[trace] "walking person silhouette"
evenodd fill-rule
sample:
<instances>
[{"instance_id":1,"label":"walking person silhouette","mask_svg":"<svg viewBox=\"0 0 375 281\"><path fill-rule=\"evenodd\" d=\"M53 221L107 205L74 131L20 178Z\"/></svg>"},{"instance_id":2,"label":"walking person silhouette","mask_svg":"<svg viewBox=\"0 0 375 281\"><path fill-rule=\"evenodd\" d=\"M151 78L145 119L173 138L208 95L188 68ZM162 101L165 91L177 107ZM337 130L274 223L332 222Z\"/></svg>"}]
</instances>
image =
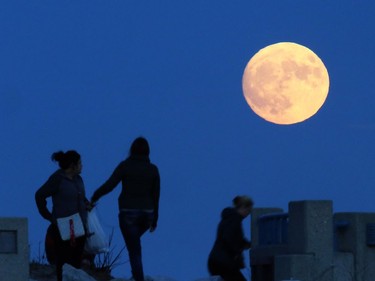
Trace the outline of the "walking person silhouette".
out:
<instances>
[{"instance_id":1,"label":"walking person silhouette","mask_svg":"<svg viewBox=\"0 0 375 281\"><path fill-rule=\"evenodd\" d=\"M122 181L122 190L118 198L119 214L119 225L129 254L129 258L133 277L136 281L144 281L141 246L141 237L148 229L152 233L157 227L160 191L160 178L157 166L151 163L149 158L150 148L147 140L142 137L138 137L133 142L130 148L129 157L120 163L106 182L95 191L91 199L91 203L95 204L101 197L110 192Z\"/></svg>"},{"instance_id":2,"label":"walking person silhouette","mask_svg":"<svg viewBox=\"0 0 375 281\"><path fill-rule=\"evenodd\" d=\"M241 270L244 266L243 250L250 249L251 244L244 236L242 225L243 219L247 217L251 212L254 204L252 199L247 196L236 196L233 200L233 207L228 207L223 210L221 214L221 220L218 226L216 239L213 247L209 255L208 264L208 269L211 275L219 275L226 281L246 281L245 277L242 275Z\"/></svg>"}]
</instances>

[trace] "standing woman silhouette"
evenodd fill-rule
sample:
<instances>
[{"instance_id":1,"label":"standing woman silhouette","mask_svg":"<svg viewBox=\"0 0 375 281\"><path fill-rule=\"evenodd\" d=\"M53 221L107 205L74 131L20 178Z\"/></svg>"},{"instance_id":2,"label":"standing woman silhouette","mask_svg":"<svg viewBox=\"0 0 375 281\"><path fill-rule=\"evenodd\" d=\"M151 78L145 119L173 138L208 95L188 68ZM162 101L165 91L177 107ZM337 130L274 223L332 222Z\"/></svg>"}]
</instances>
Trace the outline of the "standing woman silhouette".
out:
<instances>
[{"instance_id":1,"label":"standing woman silhouette","mask_svg":"<svg viewBox=\"0 0 375 281\"><path fill-rule=\"evenodd\" d=\"M70 216L78 212L84 225L86 225L87 217L87 209L89 206L89 202L86 198L84 184L80 174L82 170L82 164L80 154L73 150L65 152L60 151L52 154L52 160L58 162L60 168L50 176L48 180L35 192L35 198L38 210L42 217L51 222L47 235L50 235L53 241L55 256L55 261L57 277L57 281L62 281L62 268L65 263L70 264L76 268L80 268L84 249L85 240L85 236L78 237L73 240L63 241L60 235L57 224L57 219ZM47 207L47 198L52 196L52 213Z\"/></svg>"},{"instance_id":2,"label":"standing woman silhouette","mask_svg":"<svg viewBox=\"0 0 375 281\"><path fill-rule=\"evenodd\" d=\"M122 181L122 190L118 198L119 212L119 225L128 251L133 277L136 281L144 281L144 277L141 248L141 236L149 229L151 233L156 229L158 218L159 201L160 191L160 178L158 168L150 162L149 155L150 152L149 145L146 139L142 137L138 137L133 142L130 148L129 157L118 165L108 180L95 191L91 199L91 203L94 204L104 195L110 192Z\"/></svg>"}]
</instances>

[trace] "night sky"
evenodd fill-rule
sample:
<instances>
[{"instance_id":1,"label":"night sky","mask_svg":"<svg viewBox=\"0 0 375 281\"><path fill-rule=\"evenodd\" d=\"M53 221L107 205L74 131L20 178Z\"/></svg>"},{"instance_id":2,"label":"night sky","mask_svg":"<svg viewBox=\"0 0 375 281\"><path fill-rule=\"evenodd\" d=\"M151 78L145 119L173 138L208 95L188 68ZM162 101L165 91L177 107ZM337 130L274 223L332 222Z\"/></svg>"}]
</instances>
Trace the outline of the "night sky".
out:
<instances>
[{"instance_id":1,"label":"night sky","mask_svg":"<svg viewBox=\"0 0 375 281\"><path fill-rule=\"evenodd\" d=\"M159 168L161 179L160 217L157 232L143 236L144 267L146 275L168 276L179 281L187 281L208 276L206 260L214 241L221 210L230 205L233 197L239 194L252 195L257 207L280 207L286 210L290 200L333 199L334 211L374 212L375 160L375 65L375 3L371 1L131 1L124 0L90 1L13 1L0 2L0 180L0 217L28 217L31 258L35 257L48 224L38 213L34 200L34 193L58 167L49 158L54 151L75 149L82 155L84 180L88 197L107 179L119 162L127 157L130 144L138 135L149 139L151 150L150 158ZM256 115L247 104L242 93L242 75L247 62L259 49L278 42L293 42L306 46L317 54L325 64L331 80L327 100L317 114L301 123L286 126L269 123ZM121 185L99 201L98 213L106 232L115 231L114 245L119 249L124 245L117 223L117 200ZM116 277L130 277L129 263L114 269ZM244 223L245 234L249 237L249 218Z\"/></svg>"}]
</instances>

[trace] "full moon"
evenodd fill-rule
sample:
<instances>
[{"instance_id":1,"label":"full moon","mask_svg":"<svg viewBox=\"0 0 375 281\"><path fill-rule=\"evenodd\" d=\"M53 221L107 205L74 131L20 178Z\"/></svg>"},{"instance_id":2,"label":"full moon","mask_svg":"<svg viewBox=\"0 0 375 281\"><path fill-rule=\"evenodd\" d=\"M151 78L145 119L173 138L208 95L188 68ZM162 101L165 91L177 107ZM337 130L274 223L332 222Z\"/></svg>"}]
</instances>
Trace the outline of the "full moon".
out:
<instances>
[{"instance_id":1,"label":"full moon","mask_svg":"<svg viewBox=\"0 0 375 281\"><path fill-rule=\"evenodd\" d=\"M270 122L285 125L293 124L301 122L313 116L321 107L324 103L327 97L329 88L329 77L328 72L322 61L313 51L299 44L288 42L282 42L265 47L256 53L250 60L245 68L242 80L242 84L244 96L251 109L259 116Z\"/></svg>"}]
</instances>

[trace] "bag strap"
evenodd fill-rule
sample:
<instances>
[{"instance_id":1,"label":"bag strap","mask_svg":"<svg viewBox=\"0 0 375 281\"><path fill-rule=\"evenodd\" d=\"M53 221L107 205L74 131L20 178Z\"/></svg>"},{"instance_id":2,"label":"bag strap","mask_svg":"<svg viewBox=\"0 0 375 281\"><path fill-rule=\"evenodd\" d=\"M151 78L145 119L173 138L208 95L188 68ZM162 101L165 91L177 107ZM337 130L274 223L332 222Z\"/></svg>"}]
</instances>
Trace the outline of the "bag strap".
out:
<instances>
[{"instance_id":1,"label":"bag strap","mask_svg":"<svg viewBox=\"0 0 375 281\"><path fill-rule=\"evenodd\" d=\"M70 244L73 246L75 243L75 238L74 223L73 219L72 218L69 220L70 234Z\"/></svg>"}]
</instances>

